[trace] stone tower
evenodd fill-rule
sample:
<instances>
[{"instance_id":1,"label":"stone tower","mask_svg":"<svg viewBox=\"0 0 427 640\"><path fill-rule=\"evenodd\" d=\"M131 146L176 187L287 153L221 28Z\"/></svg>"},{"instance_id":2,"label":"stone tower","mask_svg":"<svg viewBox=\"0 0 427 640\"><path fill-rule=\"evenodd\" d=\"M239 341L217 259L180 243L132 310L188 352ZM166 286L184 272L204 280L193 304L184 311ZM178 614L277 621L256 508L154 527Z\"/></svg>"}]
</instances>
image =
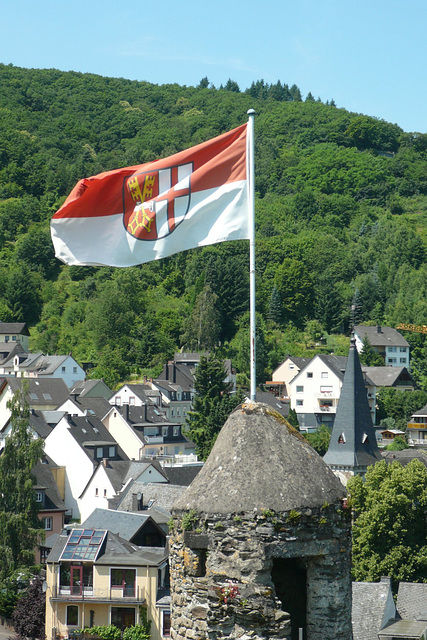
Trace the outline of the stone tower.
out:
<instances>
[{"instance_id":1,"label":"stone tower","mask_svg":"<svg viewBox=\"0 0 427 640\"><path fill-rule=\"evenodd\" d=\"M282 417L266 405L250 403L235 410L224 425L205 465L193 482L174 505L170 549L173 640L241 639L246 640L298 640L302 628L304 640L351 640L350 514L345 508L345 489L322 459Z\"/></svg>"},{"instance_id":2,"label":"stone tower","mask_svg":"<svg viewBox=\"0 0 427 640\"><path fill-rule=\"evenodd\" d=\"M352 337L342 388L328 450L323 459L339 478L345 486L349 478L355 475L365 475L368 466L373 464L382 459L377 443L367 396L365 384L354 337Z\"/></svg>"}]
</instances>

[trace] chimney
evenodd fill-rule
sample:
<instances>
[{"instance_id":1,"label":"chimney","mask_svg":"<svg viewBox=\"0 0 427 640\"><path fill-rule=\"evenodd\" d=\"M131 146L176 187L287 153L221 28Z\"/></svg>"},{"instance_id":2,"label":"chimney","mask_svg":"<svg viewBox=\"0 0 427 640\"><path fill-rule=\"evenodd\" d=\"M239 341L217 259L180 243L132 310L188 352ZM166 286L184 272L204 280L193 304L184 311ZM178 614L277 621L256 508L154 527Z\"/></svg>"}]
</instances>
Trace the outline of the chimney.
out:
<instances>
[{"instance_id":1,"label":"chimney","mask_svg":"<svg viewBox=\"0 0 427 640\"><path fill-rule=\"evenodd\" d=\"M144 405L144 422L148 422L148 407L146 402Z\"/></svg>"},{"instance_id":2,"label":"chimney","mask_svg":"<svg viewBox=\"0 0 427 640\"><path fill-rule=\"evenodd\" d=\"M168 362L165 366L165 380L169 380L169 364Z\"/></svg>"},{"instance_id":3,"label":"chimney","mask_svg":"<svg viewBox=\"0 0 427 640\"><path fill-rule=\"evenodd\" d=\"M107 458L103 458L102 461L102 463L104 467L105 468L109 467L109 460Z\"/></svg>"},{"instance_id":4,"label":"chimney","mask_svg":"<svg viewBox=\"0 0 427 640\"><path fill-rule=\"evenodd\" d=\"M125 404L123 404L123 415L126 421L130 420L129 419L129 404L127 403Z\"/></svg>"},{"instance_id":5,"label":"chimney","mask_svg":"<svg viewBox=\"0 0 427 640\"><path fill-rule=\"evenodd\" d=\"M380 325L377 325L377 333L382 333L382 329Z\"/></svg>"}]
</instances>

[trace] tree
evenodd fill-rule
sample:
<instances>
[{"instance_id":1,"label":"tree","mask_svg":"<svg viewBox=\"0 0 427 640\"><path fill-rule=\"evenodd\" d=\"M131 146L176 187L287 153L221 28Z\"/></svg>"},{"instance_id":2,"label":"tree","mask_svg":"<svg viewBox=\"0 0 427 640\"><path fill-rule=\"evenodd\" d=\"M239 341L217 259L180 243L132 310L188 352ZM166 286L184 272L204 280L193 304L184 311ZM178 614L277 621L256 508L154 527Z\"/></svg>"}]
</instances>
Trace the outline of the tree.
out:
<instances>
[{"instance_id":1,"label":"tree","mask_svg":"<svg viewBox=\"0 0 427 640\"><path fill-rule=\"evenodd\" d=\"M362 349L360 353L360 359L361 363L367 366L384 366L384 360L372 346L367 335L365 335L362 341Z\"/></svg>"},{"instance_id":2,"label":"tree","mask_svg":"<svg viewBox=\"0 0 427 640\"><path fill-rule=\"evenodd\" d=\"M398 434L393 440L386 448L390 451L398 451L408 449L409 447L405 440L404 436L399 436Z\"/></svg>"},{"instance_id":3,"label":"tree","mask_svg":"<svg viewBox=\"0 0 427 640\"><path fill-rule=\"evenodd\" d=\"M46 597L42 589L43 580L41 576L36 576L30 583L24 593L20 596L12 616L13 627L17 635L20 640L43 640L45 637L45 619Z\"/></svg>"},{"instance_id":4,"label":"tree","mask_svg":"<svg viewBox=\"0 0 427 640\"><path fill-rule=\"evenodd\" d=\"M39 541L43 528L42 523L38 518L38 508L34 488L34 481L31 470L44 454L42 440L33 438L28 427L29 408L25 400L25 385L22 390L15 393L14 397L8 402L8 407L11 411L11 434L6 439L0 462L0 588L13 590L18 575L27 569L34 569L34 549Z\"/></svg>"},{"instance_id":5,"label":"tree","mask_svg":"<svg viewBox=\"0 0 427 640\"><path fill-rule=\"evenodd\" d=\"M218 344L221 329L220 318L220 314L218 308L218 297L212 290L209 284L206 284L202 291L197 297L196 302L191 315L184 324L185 331L181 338L183 345L189 349L202 350L207 350L215 348Z\"/></svg>"},{"instance_id":6,"label":"tree","mask_svg":"<svg viewBox=\"0 0 427 640\"><path fill-rule=\"evenodd\" d=\"M316 450L319 455L324 456L328 449L331 435L331 429L324 424L318 427L314 433L309 433L305 434L305 437L311 446Z\"/></svg>"},{"instance_id":7,"label":"tree","mask_svg":"<svg viewBox=\"0 0 427 640\"><path fill-rule=\"evenodd\" d=\"M353 576L356 581L379 581L382 575L391 576L394 588L401 581L424 582L427 569L427 547L426 543L427 527L426 519L427 499L427 468L418 460L413 460L404 467L398 462L387 464L384 460L368 468L364 481L360 476L350 479L347 486L355 516L353 528Z\"/></svg>"},{"instance_id":8,"label":"tree","mask_svg":"<svg viewBox=\"0 0 427 640\"><path fill-rule=\"evenodd\" d=\"M223 362L216 353L206 356L201 356L200 362L197 368L195 378L195 388L196 394L193 404L193 410L188 413L187 422L188 427L186 434L195 442L198 455L206 461L218 434L232 410L241 403L242 397L241 393L231 394L231 384L225 382L226 374Z\"/></svg>"}]
</instances>

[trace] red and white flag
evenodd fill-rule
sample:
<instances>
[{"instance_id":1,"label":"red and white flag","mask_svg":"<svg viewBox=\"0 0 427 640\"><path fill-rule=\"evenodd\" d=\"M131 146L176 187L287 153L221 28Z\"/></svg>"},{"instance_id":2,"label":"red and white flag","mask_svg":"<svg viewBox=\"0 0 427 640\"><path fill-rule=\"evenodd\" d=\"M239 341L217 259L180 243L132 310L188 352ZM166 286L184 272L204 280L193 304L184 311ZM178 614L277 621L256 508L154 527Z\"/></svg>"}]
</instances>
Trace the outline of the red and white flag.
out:
<instances>
[{"instance_id":1,"label":"red and white flag","mask_svg":"<svg viewBox=\"0 0 427 640\"><path fill-rule=\"evenodd\" d=\"M162 258L192 248L230 240L247 239L249 234L247 159L247 126L246 124L213 139L164 159L145 164L110 171L79 181L63 205L54 215L51 221L51 232L56 256L69 265L105 265L121 267L131 266Z\"/></svg>"}]
</instances>

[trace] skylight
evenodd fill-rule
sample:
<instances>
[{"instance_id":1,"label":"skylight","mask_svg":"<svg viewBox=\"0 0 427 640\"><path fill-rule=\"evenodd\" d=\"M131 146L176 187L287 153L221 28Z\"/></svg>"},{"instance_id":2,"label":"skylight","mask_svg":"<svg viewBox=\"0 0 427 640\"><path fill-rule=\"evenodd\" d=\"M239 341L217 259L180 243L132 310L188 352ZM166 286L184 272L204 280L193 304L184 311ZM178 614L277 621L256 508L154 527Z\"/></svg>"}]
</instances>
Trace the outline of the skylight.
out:
<instances>
[{"instance_id":1,"label":"skylight","mask_svg":"<svg viewBox=\"0 0 427 640\"><path fill-rule=\"evenodd\" d=\"M95 561L98 555L107 532L106 530L80 529L74 529L71 533L59 559L60 560L80 560Z\"/></svg>"}]
</instances>

